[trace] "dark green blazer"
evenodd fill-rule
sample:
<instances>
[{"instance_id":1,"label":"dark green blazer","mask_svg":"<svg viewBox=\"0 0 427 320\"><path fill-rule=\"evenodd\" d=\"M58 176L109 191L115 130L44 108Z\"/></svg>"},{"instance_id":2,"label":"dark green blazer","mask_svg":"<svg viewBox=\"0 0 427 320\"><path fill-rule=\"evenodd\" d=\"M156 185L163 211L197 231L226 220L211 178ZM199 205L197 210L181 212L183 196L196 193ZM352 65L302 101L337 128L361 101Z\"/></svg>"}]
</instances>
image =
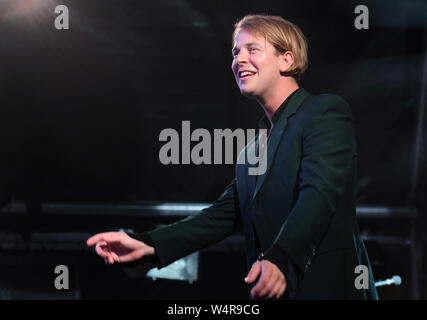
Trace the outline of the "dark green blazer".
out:
<instances>
[{"instance_id":1,"label":"dark green blazer","mask_svg":"<svg viewBox=\"0 0 427 320\"><path fill-rule=\"evenodd\" d=\"M258 136L250 142L240 154L236 167L236 176L218 200L195 216L188 217L176 223L149 232L162 266L167 265L175 260L221 240L235 232L238 225L243 224L247 248L248 270L256 260L254 227L257 233L262 251L266 251L276 244L290 256L303 274L297 296L300 299L378 299L368 256L359 232L355 208L356 162L357 155L351 110L346 102L338 96L326 94L312 96L301 88L292 97L273 129L266 148L266 172L258 177L247 173L250 165L245 159L246 152L263 140ZM358 264L369 267L369 289L355 289L355 269Z\"/></svg>"}]
</instances>

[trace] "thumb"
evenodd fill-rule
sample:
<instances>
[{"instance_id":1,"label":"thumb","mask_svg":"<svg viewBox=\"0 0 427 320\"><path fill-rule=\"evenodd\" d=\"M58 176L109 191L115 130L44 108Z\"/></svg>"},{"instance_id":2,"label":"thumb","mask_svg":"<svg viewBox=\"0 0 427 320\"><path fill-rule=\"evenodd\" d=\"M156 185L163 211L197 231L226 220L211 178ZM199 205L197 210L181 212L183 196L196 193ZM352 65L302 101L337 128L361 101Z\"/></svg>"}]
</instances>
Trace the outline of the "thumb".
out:
<instances>
[{"instance_id":1,"label":"thumb","mask_svg":"<svg viewBox=\"0 0 427 320\"><path fill-rule=\"evenodd\" d=\"M259 261L256 261L252 266L246 278L245 277L245 282L249 284L250 283L254 282L257 278L261 271L261 265Z\"/></svg>"}]
</instances>

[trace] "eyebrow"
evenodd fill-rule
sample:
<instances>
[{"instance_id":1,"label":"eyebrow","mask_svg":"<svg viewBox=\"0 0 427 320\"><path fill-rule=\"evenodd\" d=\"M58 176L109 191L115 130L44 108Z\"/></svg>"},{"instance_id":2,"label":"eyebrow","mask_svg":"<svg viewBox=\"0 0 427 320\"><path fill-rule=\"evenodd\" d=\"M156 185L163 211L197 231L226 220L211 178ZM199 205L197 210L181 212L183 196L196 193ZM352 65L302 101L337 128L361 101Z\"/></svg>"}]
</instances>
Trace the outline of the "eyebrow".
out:
<instances>
[{"instance_id":1,"label":"eyebrow","mask_svg":"<svg viewBox=\"0 0 427 320\"><path fill-rule=\"evenodd\" d=\"M255 45L259 46L260 45L259 43L251 42L252 43L248 43L243 46L245 47L249 47ZM236 47L233 47L232 49L232 53L236 53L234 52L241 50Z\"/></svg>"}]
</instances>

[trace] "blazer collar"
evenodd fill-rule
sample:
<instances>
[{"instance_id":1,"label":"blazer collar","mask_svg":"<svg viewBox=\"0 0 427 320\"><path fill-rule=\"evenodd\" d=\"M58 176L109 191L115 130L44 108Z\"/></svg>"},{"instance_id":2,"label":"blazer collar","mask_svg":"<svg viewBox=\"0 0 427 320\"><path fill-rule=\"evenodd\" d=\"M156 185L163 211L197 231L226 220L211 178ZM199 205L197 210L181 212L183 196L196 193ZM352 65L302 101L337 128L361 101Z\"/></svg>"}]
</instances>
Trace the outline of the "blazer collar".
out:
<instances>
[{"instance_id":1,"label":"blazer collar","mask_svg":"<svg viewBox=\"0 0 427 320\"><path fill-rule=\"evenodd\" d=\"M280 122L282 118L288 118L295 113L302 104L302 103L305 99L306 98L311 95L310 93L303 88L299 88L291 98L287 106L280 117L278 123Z\"/></svg>"}]
</instances>

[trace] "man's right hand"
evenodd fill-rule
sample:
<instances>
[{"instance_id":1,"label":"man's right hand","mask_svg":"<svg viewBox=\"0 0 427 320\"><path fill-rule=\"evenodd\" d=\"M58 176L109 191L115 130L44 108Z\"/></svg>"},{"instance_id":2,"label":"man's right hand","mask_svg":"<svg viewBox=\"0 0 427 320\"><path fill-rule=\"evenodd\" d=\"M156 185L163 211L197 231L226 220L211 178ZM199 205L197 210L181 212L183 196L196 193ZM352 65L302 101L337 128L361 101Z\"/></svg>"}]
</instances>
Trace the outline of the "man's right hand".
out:
<instances>
[{"instance_id":1,"label":"man's right hand","mask_svg":"<svg viewBox=\"0 0 427 320\"><path fill-rule=\"evenodd\" d=\"M97 234L91 237L87 241L87 245L90 246L96 245L95 250L98 255L104 258L106 263L113 264L116 262L120 263L129 262L140 259L145 256L152 255L154 254L154 248L145 244L145 243L130 237L124 232L107 232Z\"/></svg>"}]
</instances>

